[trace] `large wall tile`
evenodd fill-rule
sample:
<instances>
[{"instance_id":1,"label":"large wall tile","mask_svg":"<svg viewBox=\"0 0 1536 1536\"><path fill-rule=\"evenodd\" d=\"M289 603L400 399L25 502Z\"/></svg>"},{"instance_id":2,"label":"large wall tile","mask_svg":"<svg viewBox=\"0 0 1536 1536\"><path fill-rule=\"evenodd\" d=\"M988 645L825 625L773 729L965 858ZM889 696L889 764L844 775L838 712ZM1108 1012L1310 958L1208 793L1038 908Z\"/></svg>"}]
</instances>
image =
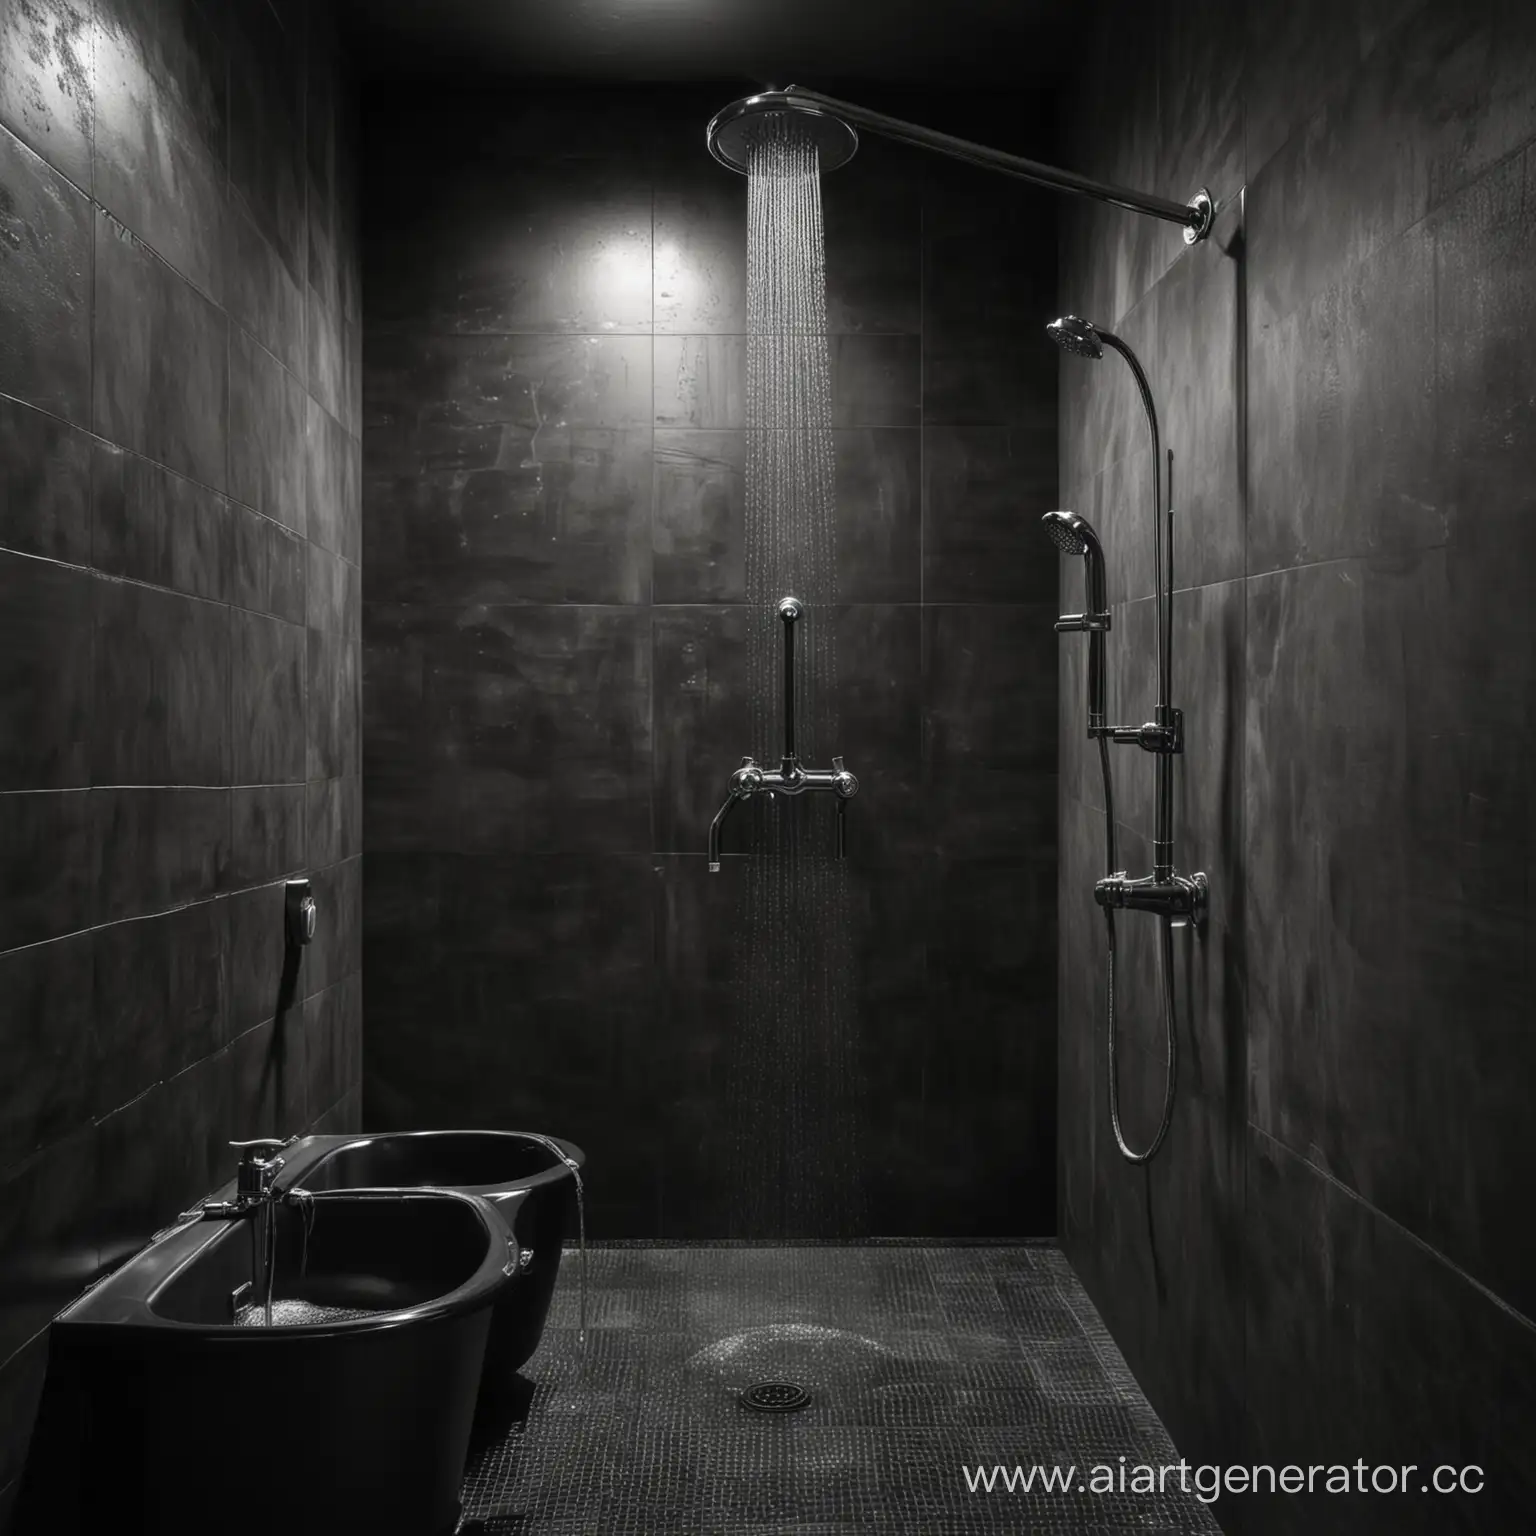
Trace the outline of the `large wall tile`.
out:
<instances>
[{"instance_id":1,"label":"large wall tile","mask_svg":"<svg viewBox=\"0 0 1536 1536\"><path fill-rule=\"evenodd\" d=\"M360 1079L362 1071L362 975L355 970L337 984L309 998L304 1005L304 1054L306 1074L306 1122L314 1122L346 1096Z\"/></svg>"},{"instance_id":2,"label":"large wall tile","mask_svg":"<svg viewBox=\"0 0 1536 1536\"><path fill-rule=\"evenodd\" d=\"M226 888L238 889L286 875L297 875L305 864L306 798L303 784L234 787L230 795L230 857L225 880Z\"/></svg>"},{"instance_id":3,"label":"large wall tile","mask_svg":"<svg viewBox=\"0 0 1536 1536\"><path fill-rule=\"evenodd\" d=\"M219 600L227 596L235 533L236 515L222 496L134 454L101 442L94 446L91 476L91 562L103 572L169 588L190 596Z\"/></svg>"},{"instance_id":4,"label":"large wall tile","mask_svg":"<svg viewBox=\"0 0 1536 1536\"><path fill-rule=\"evenodd\" d=\"M748 677L748 632L757 615L746 607L658 606L652 612L653 677L655 736L652 792L654 847L663 852L703 852L709 826L724 799L732 773L751 748L752 723ZM752 807L737 808L727 835L734 850L747 847Z\"/></svg>"},{"instance_id":5,"label":"large wall tile","mask_svg":"<svg viewBox=\"0 0 1536 1536\"><path fill-rule=\"evenodd\" d=\"M82 426L90 425L91 315L91 205L79 191L11 135L0 129L0 318L0 390Z\"/></svg>"},{"instance_id":6,"label":"large wall tile","mask_svg":"<svg viewBox=\"0 0 1536 1536\"><path fill-rule=\"evenodd\" d=\"M830 332L868 332L917 333L923 328L922 293L923 249L920 233L925 204L910 194L921 163L921 151L866 136L859 148L857 175L824 183L822 200L827 281L827 321Z\"/></svg>"},{"instance_id":7,"label":"large wall tile","mask_svg":"<svg viewBox=\"0 0 1536 1536\"><path fill-rule=\"evenodd\" d=\"M1404 231L1529 139L1534 91L1527 66L1536 45L1529 8L1509 4L1464 8L1427 3L1385 36L1318 113L1256 174L1249 214L1254 316L1262 324L1289 315L1301 302Z\"/></svg>"},{"instance_id":8,"label":"large wall tile","mask_svg":"<svg viewBox=\"0 0 1536 1536\"><path fill-rule=\"evenodd\" d=\"M369 854L451 849L457 833L459 791L456 766L446 750L433 740L426 687L428 646L434 642L438 621L433 610L369 603L364 613L364 723L363 727L364 841Z\"/></svg>"},{"instance_id":9,"label":"large wall tile","mask_svg":"<svg viewBox=\"0 0 1536 1536\"><path fill-rule=\"evenodd\" d=\"M0 546L77 565L89 564L91 549L91 487L92 439L56 418L12 400L0 399L0 526Z\"/></svg>"},{"instance_id":10,"label":"large wall tile","mask_svg":"<svg viewBox=\"0 0 1536 1536\"><path fill-rule=\"evenodd\" d=\"M923 1097L924 1144L932 1211L953 1203L945 1228L977 1236L1000 1231L1025 1236L1055 1233L1056 1040L1053 1024L1032 1005L1032 999L1054 992L1056 943L1054 863L1050 847L1023 861L940 859L932 871L927 914L928 1022L946 1014L957 1026L929 1039Z\"/></svg>"},{"instance_id":11,"label":"large wall tile","mask_svg":"<svg viewBox=\"0 0 1536 1536\"><path fill-rule=\"evenodd\" d=\"M0 1169L10 1169L35 1152L83 1127L92 1115L94 1082L93 1068L97 1052L93 983L93 936L85 932L63 942L36 944L0 957L0 1046L14 1075L0 1110Z\"/></svg>"},{"instance_id":12,"label":"large wall tile","mask_svg":"<svg viewBox=\"0 0 1536 1536\"><path fill-rule=\"evenodd\" d=\"M0 552L0 790L62 789L90 783L90 726L93 653L92 620L98 583L84 572L43 560Z\"/></svg>"},{"instance_id":13,"label":"large wall tile","mask_svg":"<svg viewBox=\"0 0 1536 1536\"><path fill-rule=\"evenodd\" d=\"M1024 857L1051 848L1055 838L1056 702L1054 603L1002 607L931 607L924 610L923 660L925 792L939 811L935 839L938 850L956 856Z\"/></svg>"},{"instance_id":14,"label":"large wall tile","mask_svg":"<svg viewBox=\"0 0 1536 1536\"><path fill-rule=\"evenodd\" d=\"M415 356L397 337L378 342L369 376L369 443L388 438L369 464L370 519L365 554L382 596L432 602L637 602L649 595L651 533L651 367L649 339L430 338Z\"/></svg>"},{"instance_id":15,"label":"large wall tile","mask_svg":"<svg viewBox=\"0 0 1536 1536\"><path fill-rule=\"evenodd\" d=\"M832 390L832 420L835 427L915 427L921 424L921 339L913 335L866 334L831 335L829 342Z\"/></svg>"},{"instance_id":16,"label":"large wall tile","mask_svg":"<svg viewBox=\"0 0 1536 1536\"><path fill-rule=\"evenodd\" d=\"M91 183L91 143L97 42L92 24L95 6L90 0L50 0L46 3L9 8L0 22L0 121L77 186L89 190Z\"/></svg>"},{"instance_id":17,"label":"large wall tile","mask_svg":"<svg viewBox=\"0 0 1536 1536\"><path fill-rule=\"evenodd\" d=\"M0 1357L8 1358L48 1325L50 1318L95 1277L98 1257L90 1222L90 1202L96 1187L96 1135L89 1127L44 1151L0 1182L0 1338Z\"/></svg>"},{"instance_id":18,"label":"large wall tile","mask_svg":"<svg viewBox=\"0 0 1536 1536\"><path fill-rule=\"evenodd\" d=\"M1343 280L1285 318L1250 332L1249 396L1252 511L1249 527L1248 570L1253 573L1350 555L1394 554L1443 544L1450 514L1434 481L1435 350L1433 248L1422 226L1350 270Z\"/></svg>"},{"instance_id":19,"label":"large wall tile","mask_svg":"<svg viewBox=\"0 0 1536 1536\"><path fill-rule=\"evenodd\" d=\"M232 1040L243 1036L255 1026L288 1013L298 1000L303 953L286 942L285 885L277 882L235 892L227 898L229 939L227 964L228 982L228 1035ZM291 1042L299 1036L286 1036Z\"/></svg>"},{"instance_id":20,"label":"large wall tile","mask_svg":"<svg viewBox=\"0 0 1536 1536\"><path fill-rule=\"evenodd\" d=\"M306 408L307 404L301 384L274 357L237 329L230 336L229 365L229 458L227 488L232 496L289 527L304 533L306 526Z\"/></svg>"},{"instance_id":21,"label":"large wall tile","mask_svg":"<svg viewBox=\"0 0 1536 1536\"><path fill-rule=\"evenodd\" d=\"M1249 1145L1249 1308L1247 1354L1250 1383L1244 1414L1252 1459L1273 1465L1341 1462L1340 1446L1370 1466L1416 1462L1405 1496L1367 1493L1261 1496L1249 1513L1249 1530L1262 1533L1294 1530L1299 1519L1321 1532L1438 1532L1450 1529L1518 1530L1536 1497L1527 1454L1533 1412L1527 1383L1536 1355L1536 1329L1391 1220L1302 1158L1254 1130ZM1476 1468L1477 1495L1423 1493L1430 1474L1438 1464Z\"/></svg>"},{"instance_id":22,"label":"large wall tile","mask_svg":"<svg viewBox=\"0 0 1536 1536\"><path fill-rule=\"evenodd\" d=\"M859 603L840 606L833 617L814 609L806 621L813 625L833 619L836 689L827 706L835 717L834 739L814 744L819 765L840 754L859 780L859 792L846 811L850 859L873 867L916 855L927 846L932 818L924 801L923 734L922 611L916 604L880 605Z\"/></svg>"},{"instance_id":23,"label":"large wall tile","mask_svg":"<svg viewBox=\"0 0 1536 1536\"><path fill-rule=\"evenodd\" d=\"M304 281L307 269L305 150L304 128L306 27L303 8L289 7L293 28L285 27L274 7L259 0L229 0L225 16L232 46L229 105L229 165L231 189L243 202L259 230L273 245L293 281Z\"/></svg>"},{"instance_id":24,"label":"large wall tile","mask_svg":"<svg viewBox=\"0 0 1536 1536\"><path fill-rule=\"evenodd\" d=\"M285 264L282 256L259 229L241 199L230 199L225 211L225 305L232 320L255 338L294 374L306 377L309 359L306 327L307 289L302 273L296 277Z\"/></svg>"},{"instance_id":25,"label":"large wall tile","mask_svg":"<svg viewBox=\"0 0 1536 1536\"><path fill-rule=\"evenodd\" d=\"M1455 648L1423 616L1448 614L1445 555L1435 552L1401 567L1354 562L1317 567L1251 584L1249 603L1250 702L1245 773L1249 821L1288 829L1273 856L1246 869L1250 920L1269 940L1250 960L1253 1122L1286 1145L1296 1147L1528 1311L1533 1296L1515 1216L1522 1197L1509 1159L1524 1113L1517 1087L1528 989L1528 950L1517 938L1522 920L1523 847L1508 831L1525 823L1519 770L1477 730L1441 743L1437 725L1455 705ZM1439 1126L1436 1156L1406 1156L1425 1114ZM1379 1047L1384 1028L1403 1045L1384 1059ZM1451 906L1428 896L1435 889L1454 889Z\"/></svg>"},{"instance_id":26,"label":"large wall tile","mask_svg":"<svg viewBox=\"0 0 1536 1536\"><path fill-rule=\"evenodd\" d=\"M308 403L305 432L307 526L311 540L355 563L361 554L360 457L356 440L312 398Z\"/></svg>"},{"instance_id":27,"label":"large wall tile","mask_svg":"<svg viewBox=\"0 0 1536 1536\"><path fill-rule=\"evenodd\" d=\"M0 949L8 950L73 933L92 925L95 907L94 868L97 837L91 794L81 791L0 793Z\"/></svg>"},{"instance_id":28,"label":"large wall tile","mask_svg":"<svg viewBox=\"0 0 1536 1536\"><path fill-rule=\"evenodd\" d=\"M1244 89L1249 170L1257 171L1359 67L1362 59L1405 17L1420 7L1425 0L1351 0L1343 5L1327 0L1252 0L1246 7L1247 41Z\"/></svg>"},{"instance_id":29,"label":"large wall tile","mask_svg":"<svg viewBox=\"0 0 1536 1536\"><path fill-rule=\"evenodd\" d=\"M837 583L839 598L849 602L915 602L922 598L922 433L901 428L865 428L834 431Z\"/></svg>"},{"instance_id":30,"label":"large wall tile","mask_svg":"<svg viewBox=\"0 0 1536 1536\"><path fill-rule=\"evenodd\" d=\"M214 488L224 488L228 402L227 379L228 323L223 313L104 211L96 215L94 363L94 424L97 431Z\"/></svg>"},{"instance_id":31,"label":"large wall tile","mask_svg":"<svg viewBox=\"0 0 1536 1536\"><path fill-rule=\"evenodd\" d=\"M649 789L651 756L651 669L649 620L644 611L618 608L482 608L454 623L429 650L427 683L436 738L455 742L460 797L457 847L478 852L638 851L650 843Z\"/></svg>"},{"instance_id":32,"label":"large wall tile","mask_svg":"<svg viewBox=\"0 0 1536 1536\"><path fill-rule=\"evenodd\" d=\"M386 1028L370 1026L365 1093L370 1121L384 1129L474 1124L508 1128L537 1126L583 1145L593 1167L608 1167L612 1178L589 1185L588 1234L656 1230L654 1185L642 1176L652 1164L658 1142L644 1128L659 1125L660 1106L651 1089L655 875L648 857L577 856L550 857L471 857L452 860L443 891L444 932L452 936L447 1003L459 1026L442 1030L440 1010L416 1009L399 1015L385 1002Z\"/></svg>"},{"instance_id":33,"label":"large wall tile","mask_svg":"<svg viewBox=\"0 0 1536 1536\"><path fill-rule=\"evenodd\" d=\"M230 611L222 606L125 582L97 582L91 780L98 785L224 785L230 783Z\"/></svg>"},{"instance_id":34,"label":"large wall tile","mask_svg":"<svg viewBox=\"0 0 1536 1536\"><path fill-rule=\"evenodd\" d=\"M157 916L105 926L93 933L97 1052L93 1105L97 1115L109 1113L154 1085L217 1051L225 1043L227 1014L228 903L207 901Z\"/></svg>"},{"instance_id":35,"label":"large wall tile","mask_svg":"<svg viewBox=\"0 0 1536 1536\"><path fill-rule=\"evenodd\" d=\"M93 891L95 921L104 923L160 911L216 894L226 882L230 852L230 811L228 790L124 788L94 791L89 795L97 860Z\"/></svg>"},{"instance_id":36,"label":"large wall tile","mask_svg":"<svg viewBox=\"0 0 1536 1536\"><path fill-rule=\"evenodd\" d=\"M1054 420L1056 356L1043 328L1057 311L1054 201L1049 194L1000 183L984 171L925 164L923 335L923 405L926 424L1023 426L1038 420Z\"/></svg>"},{"instance_id":37,"label":"large wall tile","mask_svg":"<svg viewBox=\"0 0 1536 1536\"><path fill-rule=\"evenodd\" d=\"M314 867L323 867L360 855L363 850L362 823L363 790L361 776L354 774L349 776L310 782L307 787L306 859Z\"/></svg>"},{"instance_id":38,"label":"large wall tile","mask_svg":"<svg viewBox=\"0 0 1536 1536\"><path fill-rule=\"evenodd\" d=\"M306 645L304 628L260 615L232 613L230 712L231 728L231 782L246 785L287 783L305 777L305 687Z\"/></svg>"},{"instance_id":39,"label":"large wall tile","mask_svg":"<svg viewBox=\"0 0 1536 1536\"><path fill-rule=\"evenodd\" d=\"M301 1025L302 1013L296 1011L289 1019L265 1021L233 1041L229 1053L231 1068L231 1124L238 1129L237 1139L282 1135L293 1125L307 1125L307 1065L304 1055L306 1041Z\"/></svg>"},{"instance_id":40,"label":"large wall tile","mask_svg":"<svg viewBox=\"0 0 1536 1536\"><path fill-rule=\"evenodd\" d=\"M360 759L358 735L360 716L360 644L355 630L311 625L307 631L307 673L306 694L307 748L303 778L325 778L348 774L358 770Z\"/></svg>"},{"instance_id":41,"label":"large wall tile","mask_svg":"<svg viewBox=\"0 0 1536 1536\"><path fill-rule=\"evenodd\" d=\"M1052 595L1055 584L1055 553L1038 520L1057 503L1054 441L1044 434L993 427L937 427L924 432L923 595L928 602L1034 602Z\"/></svg>"},{"instance_id":42,"label":"large wall tile","mask_svg":"<svg viewBox=\"0 0 1536 1536\"><path fill-rule=\"evenodd\" d=\"M303 622L306 611L306 574L309 548L302 537L248 508L231 504L228 567L225 579L227 598L232 604L293 622Z\"/></svg>"},{"instance_id":43,"label":"large wall tile","mask_svg":"<svg viewBox=\"0 0 1536 1536\"><path fill-rule=\"evenodd\" d=\"M672 173L659 180L654 197L654 328L658 334L745 334L747 288L747 192L745 179L726 170L696 151L682 158L675 149L666 162Z\"/></svg>"},{"instance_id":44,"label":"large wall tile","mask_svg":"<svg viewBox=\"0 0 1536 1536\"><path fill-rule=\"evenodd\" d=\"M227 114L225 49L218 20L194 0L96 0L100 13L96 42L96 108L94 128L94 191L98 202L182 275L216 300L222 296Z\"/></svg>"},{"instance_id":45,"label":"large wall tile","mask_svg":"<svg viewBox=\"0 0 1536 1536\"><path fill-rule=\"evenodd\" d=\"M746 424L746 381L747 337L743 334L657 335L654 341L654 411L656 427L707 429L742 427Z\"/></svg>"},{"instance_id":46,"label":"large wall tile","mask_svg":"<svg viewBox=\"0 0 1536 1536\"><path fill-rule=\"evenodd\" d=\"M449 177L422 168L421 197L398 209L387 238L370 247L370 308L380 325L407 325L440 332L491 333L649 334L652 326L652 207L648 188L625 165L593 159L561 161L557 176L537 144L530 142L511 157L500 144L456 145L455 155L466 161ZM681 313L678 302L657 290L657 313ZM657 250L676 249L658 217ZM451 264L435 259L446 248L456 252Z\"/></svg>"},{"instance_id":47,"label":"large wall tile","mask_svg":"<svg viewBox=\"0 0 1536 1536\"><path fill-rule=\"evenodd\" d=\"M658 430L654 441L655 469L653 512L653 600L659 603L741 601L745 595L745 561L743 525L747 444L743 429L698 431Z\"/></svg>"}]
</instances>

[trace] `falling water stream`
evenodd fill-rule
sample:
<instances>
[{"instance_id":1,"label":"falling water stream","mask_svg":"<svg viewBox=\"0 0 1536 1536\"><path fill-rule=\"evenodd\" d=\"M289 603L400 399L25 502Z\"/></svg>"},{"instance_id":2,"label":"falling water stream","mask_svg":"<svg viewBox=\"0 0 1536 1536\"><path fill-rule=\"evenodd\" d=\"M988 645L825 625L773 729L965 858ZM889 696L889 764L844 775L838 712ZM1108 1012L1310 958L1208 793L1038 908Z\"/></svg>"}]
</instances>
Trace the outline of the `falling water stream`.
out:
<instances>
[{"instance_id":1,"label":"falling water stream","mask_svg":"<svg viewBox=\"0 0 1536 1536\"><path fill-rule=\"evenodd\" d=\"M845 865L833 856L835 807L829 795L756 798L750 808L750 853L742 879L734 974L735 1009L727 1090L731 1132L728 1231L741 1238L850 1237L862 1232L856 1015L851 987L851 901ZM791 119L768 117L751 151L749 169L747 432L745 530L753 757L776 767L784 747L780 598L793 594L805 605L796 643L797 751L808 765L823 766L840 750L837 704L835 471L821 191L816 147Z\"/></svg>"}]
</instances>

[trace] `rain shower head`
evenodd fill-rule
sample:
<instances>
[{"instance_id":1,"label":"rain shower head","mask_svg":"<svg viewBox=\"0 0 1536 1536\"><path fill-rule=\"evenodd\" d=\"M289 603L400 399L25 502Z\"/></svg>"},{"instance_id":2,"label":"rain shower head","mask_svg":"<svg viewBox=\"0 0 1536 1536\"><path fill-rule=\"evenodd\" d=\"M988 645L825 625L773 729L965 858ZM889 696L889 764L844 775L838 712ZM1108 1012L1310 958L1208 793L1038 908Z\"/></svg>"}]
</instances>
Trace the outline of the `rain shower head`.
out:
<instances>
[{"instance_id":1,"label":"rain shower head","mask_svg":"<svg viewBox=\"0 0 1536 1536\"><path fill-rule=\"evenodd\" d=\"M839 168L852 158L858 146L858 136L853 127L825 108L782 91L770 90L735 101L713 116L706 130L707 145L712 156L725 167L744 174L749 170L750 151L757 136L769 122L792 120L810 137L818 152L820 170L824 173Z\"/></svg>"},{"instance_id":2,"label":"rain shower head","mask_svg":"<svg viewBox=\"0 0 1536 1536\"><path fill-rule=\"evenodd\" d=\"M1072 354L1092 359L1100 359L1104 353L1100 334L1091 323L1077 316L1069 315L1054 320L1046 327L1048 336L1057 344Z\"/></svg>"}]
</instances>

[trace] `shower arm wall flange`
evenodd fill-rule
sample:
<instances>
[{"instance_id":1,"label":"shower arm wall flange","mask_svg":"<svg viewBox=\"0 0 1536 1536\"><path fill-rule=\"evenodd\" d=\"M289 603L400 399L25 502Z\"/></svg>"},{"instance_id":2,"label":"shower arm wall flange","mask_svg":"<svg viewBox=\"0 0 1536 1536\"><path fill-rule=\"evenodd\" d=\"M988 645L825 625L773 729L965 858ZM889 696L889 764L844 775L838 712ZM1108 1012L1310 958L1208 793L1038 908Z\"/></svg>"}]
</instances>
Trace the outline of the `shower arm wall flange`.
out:
<instances>
[{"instance_id":1,"label":"shower arm wall flange","mask_svg":"<svg viewBox=\"0 0 1536 1536\"><path fill-rule=\"evenodd\" d=\"M858 128L1059 191L1104 202L1182 226L1185 244L1195 244L1209 236L1217 210L1209 189L1201 188L1187 204L1101 181L895 118L792 84L777 94L831 113Z\"/></svg>"},{"instance_id":2,"label":"shower arm wall flange","mask_svg":"<svg viewBox=\"0 0 1536 1536\"><path fill-rule=\"evenodd\" d=\"M764 769L750 756L745 756L732 776L729 792L710 825L708 843L708 869L712 874L720 871L722 834L726 820L739 802L761 793L793 797L806 793L829 792L837 795L836 857L846 858L846 803L859 792L858 778L844 766L843 757L834 755L830 770L803 767L795 750L794 630L804 611L797 598L785 597L776 608L784 629L784 662L785 748L779 769Z\"/></svg>"}]
</instances>

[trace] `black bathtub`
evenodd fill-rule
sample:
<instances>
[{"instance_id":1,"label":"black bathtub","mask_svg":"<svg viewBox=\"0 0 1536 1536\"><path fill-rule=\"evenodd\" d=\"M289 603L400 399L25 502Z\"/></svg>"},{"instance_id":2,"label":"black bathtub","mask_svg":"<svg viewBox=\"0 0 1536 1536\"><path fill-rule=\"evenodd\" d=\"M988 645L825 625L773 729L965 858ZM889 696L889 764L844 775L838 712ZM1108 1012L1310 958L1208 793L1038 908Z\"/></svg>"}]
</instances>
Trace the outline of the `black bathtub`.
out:
<instances>
[{"instance_id":1,"label":"black bathtub","mask_svg":"<svg viewBox=\"0 0 1536 1536\"><path fill-rule=\"evenodd\" d=\"M156 1536L378 1536L445 1536L457 1526L461 1483L492 1307L517 1276L516 1247L505 1221L489 1203L449 1191L375 1190L317 1196L308 1207L277 1204L273 1327L250 1326L252 1250L250 1221L191 1223L160 1238L59 1316L51 1333L47 1383L18 1513L22 1533L151 1532Z\"/></svg>"},{"instance_id":2,"label":"black bathtub","mask_svg":"<svg viewBox=\"0 0 1536 1536\"><path fill-rule=\"evenodd\" d=\"M500 1208L517 1237L523 1269L518 1285L507 1290L496 1307L485 1359L487 1385L503 1384L536 1350L546 1321L565 1239L575 1228L576 1178L572 1168L584 1165L584 1151L567 1140L512 1131L446 1130L354 1136L311 1136L286 1149L279 1186L317 1191L379 1187L442 1187L481 1197Z\"/></svg>"}]
</instances>

